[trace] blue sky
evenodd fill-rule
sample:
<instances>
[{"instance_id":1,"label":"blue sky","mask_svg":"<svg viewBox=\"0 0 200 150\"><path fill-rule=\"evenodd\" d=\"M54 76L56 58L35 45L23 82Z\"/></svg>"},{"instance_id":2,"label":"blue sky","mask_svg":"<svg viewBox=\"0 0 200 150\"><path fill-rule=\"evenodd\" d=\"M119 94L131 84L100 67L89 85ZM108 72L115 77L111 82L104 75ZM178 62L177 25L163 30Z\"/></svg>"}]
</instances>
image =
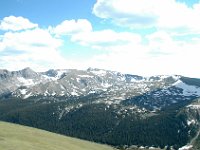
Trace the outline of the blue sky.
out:
<instances>
[{"instance_id":1,"label":"blue sky","mask_svg":"<svg viewBox=\"0 0 200 150\"><path fill-rule=\"evenodd\" d=\"M56 25L60 23L64 20L78 19L82 18L89 19L94 22L99 19L92 15L92 8L96 1L97 0L50 0L52 1L46 0L5 0L7 1L2 1L0 2L1 6L0 15L1 18L12 15L17 16L22 16L29 19L30 20L37 23L42 27L47 27L50 25Z\"/></svg>"},{"instance_id":2,"label":"blue sky","mask_svg":"<svg viewBox=\"0 0 200 150\"><path fill-rule=\"evenodd\" d=\"M17 70L26 67L30 67L37 71L47 70L53 68L71 68L84 69L91 67L114 70L122 72L150 76L148 75L169 74L178 74L187 76L200 78L200 71L197 66L200 66L199 56L200 40L200 4L199 0L130 0L50 0L7 0L5 1L0 1L0 68L6 68L10 70Z\"/></svg>"}]
</instances>

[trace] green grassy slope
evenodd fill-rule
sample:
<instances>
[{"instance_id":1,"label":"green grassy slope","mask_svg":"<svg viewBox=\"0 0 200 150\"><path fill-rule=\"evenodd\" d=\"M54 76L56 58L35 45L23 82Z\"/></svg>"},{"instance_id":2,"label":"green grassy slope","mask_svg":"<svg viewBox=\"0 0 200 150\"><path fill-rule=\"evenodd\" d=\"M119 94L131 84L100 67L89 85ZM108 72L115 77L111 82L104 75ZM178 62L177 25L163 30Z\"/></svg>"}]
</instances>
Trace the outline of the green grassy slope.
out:
<instances>
[{"instance_id":1,"label":"green grassy slope","mask_svg":"<svg viewBox=\"0 0 200 150\"><path fill-rule=\"evenodd\" d=\"M114 148L103 145L90 142L73 138L67 137L60 135L41 130L33 128L22 126L4 122L0 122L0 150L114 150Z\"/></svg>"}]
</instances>

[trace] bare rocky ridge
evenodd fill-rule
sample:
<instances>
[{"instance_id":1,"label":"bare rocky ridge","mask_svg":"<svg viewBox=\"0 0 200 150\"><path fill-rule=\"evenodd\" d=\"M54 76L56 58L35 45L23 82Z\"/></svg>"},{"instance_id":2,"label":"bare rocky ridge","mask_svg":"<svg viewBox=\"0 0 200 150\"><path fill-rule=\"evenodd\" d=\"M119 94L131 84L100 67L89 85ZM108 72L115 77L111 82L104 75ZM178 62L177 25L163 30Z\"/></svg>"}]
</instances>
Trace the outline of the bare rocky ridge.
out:
<instances>
[{"instance_id":1,"label":"bare rocky ridge","mask_svg":"<svg viewBox=\"0 0 200 150\"><path fill-rule=\"evenodd\" d=\"M200 86L194 85L190 85L186 83L182 80L184 77L176 75L172 76L160 75L161 76L144 77L135 75L123 74L117 72L105 70L98 69L94 69L90 68L86 70L77 70L73 69L59 70L54 70L52 69L46 72L35 72L29 68L24 69L19 71L14 71L0 70L0 79L1 83L0 88L0 95L3 97L20 97L24 99L31 97L45 96L52 97L77 97L90 95L92 94L96 96L96 102L101 102L109 104L118 104L122 103L129 104L135 104L144 108L156 111L171 105L180 102L178 101L190 100L200 96Z\"/></svg>"}]
</instances>

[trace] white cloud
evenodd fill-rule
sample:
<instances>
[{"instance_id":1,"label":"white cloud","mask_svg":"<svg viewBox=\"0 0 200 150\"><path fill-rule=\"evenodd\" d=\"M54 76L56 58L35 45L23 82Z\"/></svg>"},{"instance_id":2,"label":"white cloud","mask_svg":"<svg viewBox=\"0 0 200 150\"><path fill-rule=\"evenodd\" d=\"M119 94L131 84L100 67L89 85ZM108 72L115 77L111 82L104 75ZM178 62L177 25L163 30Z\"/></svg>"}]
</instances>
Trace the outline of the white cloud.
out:
<instances>
[{"instance_id":1,"label":"white cloud","mask_svg":"<svg viewBox=\"0 0 200 150\"><path fill-rule=\"evenodd\" d=\"M7 32L3 35L1 40L0 41L0 50L1 54L0 61L1 67L13 70L20 69L28 66L34 68L32 69L40 70L46 68L60 67L68 62L60 55L59 47L62 46L62 40L53 37L47 30L36 28L37 29L26 30L19 32Z\"/></svg>"},{"instance_id":2,"label":"white cloud","mask_svg":"<svg viewBox=\"0 0 200 150\"><path fill-rule=\"evenodd\" d=\"M17 31L21 30L30 29L38 27L38 25L31 22L26 18L20 17L11 16L7 17L3 18L4 19L0 21L0 30L6 30Z\"/></svg>"},{"instance_id":3,"label":"white cloud","mask_svg":"<svg viewBox=\"0 0 200 150\"><path fill-rule=\"evenodd\" d=\"M77 20L66 20L62 22L62 23L58 25L54 28L55 27L49 27L49 29L51 32L52 33L58 35L56 36L65 35L69 35L78 33L83 32L87 32L92 31L92 26L90 22L88 20L84 19L79 19Z\"/></svg>"},{"instance_id":4,"label":"white cloud","mask_svg":"<svg viewBox=\"0 0 200 150\"><path fill-rule=\"evenodd\" d=\"M37 51L37 49L42 47L45 48L53 48L55 49L61 46L62 42L61 40L54 38L53 38L47 30L45 30L37 28L38 29L30 30L26 30L22 32L6 32L3 36L3 38L1 42L0 43L0 50L11 49L13 49L21 51Z\"/></svg>"},{"instance_id":5,"label":"white cloud","mask_svg":"<svg viewBox=\"0 0 200 150\"><path fill-rule=\"evenodd\" d=\"M112 30L103 30L99 31L85 32L81 33L72 35L71 40L73 42L77 42L84 46L89 46L95 48L97 48L103 50L108 50L112 47L121 46L138 43L141 42L141 36L137 34L126 32L116 32Z\"/></svg>"},{"instance_id":6,"label":"white cloud","mask_svg":"<svg viewBox=\"0 0 200 150\"><path fill-rule=\"evenodd\" d=\"M36 70L42 70L52 68L79 68L83 66L79 61L67 59L62 56L60 48L63 46L64 42L61 36L67 34L71 37L71 34L77 34L81 32L89 32L92 30L92 26L90 22L84 19L80 19L76 21L74 20L67 20L63 21L60 25L56 26L55 28L51 27L47 29L43 29L39 28L37 24L31 24L33 25L27 23L28 19L20 17L10 16L12 17L5 17L1 23L1 29L8 30L2 35L0 35L0 67L12 70L16 70L24 68L28 66ZM18 22L14 22L16 18Z\"/></svg>"},{"instance_id":7,"label":"white cloud","mask_svg":"<svg viewBox=\"0 0 200 150\"><path fill-rule=\"evenodd\" d=\"M175 40L175 35L173 33L164 31L158 31L143 37L138 34L129 32L117 32L108 28L107 30L103 30L95 31L92 30L84 32L77 32L70 35L71 41L94 50L101 50L101 54L98 54L86 60L81 60L77 59L70 62L76 68L82 69L80 68L94 67L114 70L121 71L125 73L128 73L144 75L171 74L178 74L188 76L197 77L200 73L196 67L200 65L197 57L199 56L198 47L200 47L200 39L196 38L190 40L192 41L179 40Z\"/></svg>"},{"instance_id":8,"label":"white cloud","mask_svg":"<svg viewBox=\"0 0 200 150\"><path fill-rule=\"evenodd\" d=\"M109 51L107 53L103 53L95 56L85 62L85 66L88 66L113 70L120 71L126 73L136 74L148 76L152 75L165 74L176 74L188 76L193 77L199 77L200 71L197 66L200 66L199 56L200 54L199 50L200 44L200 38L198 39L196 38L190 42L186 41L178 41L174 40L173 36L165 32L160 32L160 31L150 35L145 38L149 42L145 44L140 42L136 43L131 43L123 45L113 45L109 47Z\"/></svg>"},{"instance_id":9,"label":"white cloud","mask_svg":"<svg viewBox=\"0 0 200 150\"><path fill-rule=\"evenodd\" d=\"M93 12L95 15L101 18L109 19L113 19L114 22L120 25L134 26L147 25L151 25L156 21L155 12L149 9L149 7L152 7L152 3L147 2L143 0L137 1L139 0L112 0L108 1L104 0L97 0L97 3L94 5Z\"/></svg>"},{"instance_id":10,"label":"white cloud","mask_svg":"<svg viewBox=\"0 0 200 150\"><path fill-rule=\"evenodd\" d=\"M137 56L137 52L133 51L128 51L130 52L122 53L124 52L118 53L113 53L101 55L92 58L88 63L90 66L95 67L119 71L124 73L128 73L146 76L157 75L170 75L174 74L183 75L191 77L195 77L199 78L200 71L199 71L198 67L200 64L197 57L196 53L188 53L176 55L164 55L157 57L151 57L147 55L141 56Z\"/></svg>"},{"instance_id":11,"label":"white cloud","mask_svg":"<svg viewBox=\"0 0 200 150\"><path fill-rule=\"evenodd\" d=\"M199 6L200 8L200 3L195 4L193 7L189 7L184 3L177 2L176 0L134 0L97 0L97 1L93 8L93 13L97 16L101 18L110 19L114 22L119 25L128 27L133 28L156 27L160 29L192 30L193 31L200 31L200 11Z\"/></svg>"},{"instance_id":12,"label":"white cloud","mask_svg":"<svg viewBox=\"0 0 200 150\"><path fill-rule=\"evenodd\" d=\"M162 31L159 31L155 32L151 34L146 36L147 40L149 41L148 46L148 47L150 51L149 53L152 55L169 55L174 54L178 52L179 52L180 49L177 47L179 47L181 43L177 41L175 43L175 41L172 37L171 35L166 32Z\"/></svg>"},{"instance_id":13,"label":"white cloud","mask_svg":"<svg viewBox=\"0 0 200 150\"><path fill-rule=\"evenodd\" d=\"M129 32L128 31L118 32L110 29L97 31L93 30L91 24L88 20L65 21L54 28L48 29L40 29L39 27L31 29L26 29L19 31L8 31L1 35L0 36L0 67L12 70L21 69L25 67L30 67L36 70L42 70L52 68L71 68L84 69L88 67L94 67L120 71L125 73L129 73L143 75L172 74L179 74L194 77L199 77L200 71L197 66L200 66L199 55L200 39L198 36L188 38L191 40L178 40L174 37L181 35L161 30L157 30L156 32L143 36L137 33ZM65 49L65 50L71 48L70 45L64 45L63 36L68 35L67 43L73 42L76 46L73 48L76 53L80 53L80 56L76 58L66 58L62 54L66 52L61 52L61 47ZM90 55L86 58L81 58L82 50L89 48L87 52L98 50L98 53ZM129 10L123 10L124 12ZM112 0L108 2L109 4Z\"/></svg>"}]
</instances>

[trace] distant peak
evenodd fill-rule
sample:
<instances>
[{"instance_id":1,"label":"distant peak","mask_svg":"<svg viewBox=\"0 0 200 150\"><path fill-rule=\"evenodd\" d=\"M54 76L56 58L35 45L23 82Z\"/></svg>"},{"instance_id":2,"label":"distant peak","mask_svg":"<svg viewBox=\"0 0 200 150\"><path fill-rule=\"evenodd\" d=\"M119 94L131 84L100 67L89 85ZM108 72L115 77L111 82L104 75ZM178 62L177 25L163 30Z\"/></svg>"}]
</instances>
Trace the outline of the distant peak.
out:
<instances>
[{"instance_id":1,"label":"distant peak","mask_svg":"<svg viewBox=\"0 0 200 150\"><path fill-rule=\"evenodd\" d=\"M51 77L55 77L58 73L55 69L50 69L44 73L46 74L46 75Z\"/></svg>"},{"instance_id":2,"label":"distant peak","mask_svg":"<svg viewBox=\"0 0 200 150\"><path fill-rule=\"evenodd\" d=\"M91 71L95 70L95 68L89 67L87 70L87 71Z\"/></svg>"},{"instance_id":3,"label":"distant peak","mask_svg":"<svg viewBox=\"0 0 200 150\"><path fill-rule=\"evenodd\" d=\"M8 73L9 71L5 69L0 69L0 73Z\"/></svg>"},{"instance_id":4,"label":"distant peak","mask_svg":"<svg viewBox=\"0 0 200 150\"><path fill-rule=\"evenodd\" d=\"M19 71L20 73L21 71L22 76L26 78L30 78L35 77L37 76L37 72L33 71L31 68L27 67L28 68L25 68Z\"/></svg>"},{"instance_id":5,"label":"distant peak","mask_svg":"<svg viewBox=\"0 0 200 150\"><path fill-rule=\"evenodd\" d=\"M27 67L21 70L22 71L28 71L35 72L29 67Z\"/></svg>"},{"instance_id":6,"label":"distant peak","mask_svg":"<svg viewBox=\"0 0 200 150\"><path fill-rule=\"evenodd\" d=\"M107 71L104 69L102 69L89 67L87 70L88 71L101 71L99 70Z\"/></svg>"}]
</instances>

